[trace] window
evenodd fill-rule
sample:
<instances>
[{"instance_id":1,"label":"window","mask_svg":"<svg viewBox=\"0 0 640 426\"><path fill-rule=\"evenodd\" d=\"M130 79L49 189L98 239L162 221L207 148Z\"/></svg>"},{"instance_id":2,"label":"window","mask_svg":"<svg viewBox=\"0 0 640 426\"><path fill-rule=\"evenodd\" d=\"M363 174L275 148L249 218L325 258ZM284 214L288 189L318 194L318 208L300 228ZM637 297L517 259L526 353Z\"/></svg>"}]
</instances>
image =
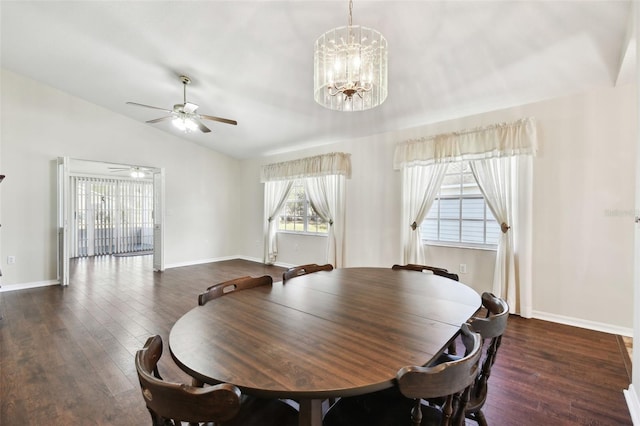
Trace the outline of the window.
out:
<instances>
[{"instance_id":1,"label":"window","mask_svg":"<svg viewBox=\"0 0 640 426\"><path fill-rule=\"evenodd\" d=\"M290 193L280 216L278 224L278 231L314 234L328 234L328 226L327 222L317 215L307 197L302 180L296 180L293 185Z\"/></svg>"},{"instance_id":2,"label":"window","mask_svg":"<svg viewBox=\"0 0 640 426\"><path fill-rule=\"evenodd\" d=\"M468 161L454 162L449 165L439 192L431 208L421 226L421 234L424 242L436 242L449 245L466 246L493 247L497 246L501 230L499 225L488 207L477 183L471 171Z\"/></svg>"}]
</instances>

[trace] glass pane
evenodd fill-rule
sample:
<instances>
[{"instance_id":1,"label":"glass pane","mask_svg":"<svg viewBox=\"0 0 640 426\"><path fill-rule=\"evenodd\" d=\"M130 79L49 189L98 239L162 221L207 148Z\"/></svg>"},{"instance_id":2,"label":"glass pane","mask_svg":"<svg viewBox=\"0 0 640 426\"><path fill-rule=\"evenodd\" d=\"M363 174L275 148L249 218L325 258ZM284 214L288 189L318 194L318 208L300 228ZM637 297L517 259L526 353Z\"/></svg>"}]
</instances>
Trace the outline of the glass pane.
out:
<instances>
[{"instance_id":1,"label":"glass pane","mask_svg":"<svg viewBox=\"0 0 640 426\"><path fill-rule=\"evenodd\" d=\"M453 163L449 163L447 169L446 173L449 174L459 174L461 170L462 170L466 167L468 167L468 162L451 162Z\"/></svg>"},{"instance_id":2,"label":"glass pane","mask_svg":"<svg viewBox=\"0 0 640 426\"><path fill-rule=\"evenodd\" d=\"M440 199L440 215L441 219L456 219L460 218L460 199Z\"/></svg>"},{"instance_id":3,"label":"glass pane","mask_svg":"<svg viewBox=\"0 0 640 426\"><path fill-rule=\"evenodd\" d=\"M492 220L493 221L487 221L487 231L486 244L497 245L501 234L500 226L497 222Z\"/></svg>"},{"instance_id":4,"label":"glass pane","mask_svg":"<svg viewBox=\"0 0 640 426\"><path fill-rule=\"evenodd\" d=\"M462 221L462 242L482 244L484 243L484 221Z\"/></svg>"},{"instance_id":5,"label":"glass pane","mask_svg":"<svg viewBox=\"0 0 640 426\"><path fill-rule=\"evenodd\" d=\"M307 232L311 232L316 233L318 232L318 226L320 221L319 217L315 216L310 216L308 220L307 228Z\"/></svg>"},{"instance_id":6,"label":"glass pane","mask_svg":"<svg viewBox=\"0 0 640 426\"><path fill-rule=\"evenodd\" d=\"M466 198L462 200L462 219L475 219L484 220L485 208L485 204L484 199L480 198Z\"/></svg>"},{"instance_id":7,"label":"glass pane","mask_svg":"<svg viewBox=\"0 0 640 426\"><path fill-rule=\"evenodd\" d=\"M427 240L436 241L438 240L438 224L437 220L429 219L424 220L421 226L421 236L423 240Z\"/></svg>"},{"instance_id":8,"label":"glass pane","mask_svg":"<svg viewBox=\"0 0 640 426\"><path fill-rule=\"evenodd\" d=\"M467 184L469 185L464 185L462 189L462 194L467 195L482 195L482 193L478 185L476 184Z\"/></svg>"},{"instance_id":9,"label":"glass pane","mask_svg":"<svg viewBox=\"0 0 640 426\"><path fill-rule=\"evenodd\" d=\"M460 221L455 220L440 220L440 241L444 241L459 242Z\"/></svg>"},{"instance_id":10,"label":"glass pane","mask_svg":"<svg viewBox=\"0 0 640 426\"><path fill-rule=\"evenodd\" d=\"M431 219L437 219L438 215L438 211L439 201L437 198L433 203L429 211L426 216L426 218Z\"/></svg>"},{"instance_id":11,"label":"glass pane","mask_svg":"<svg viewBox=\"0 0 640 426\"><path fill-rule=\"evenodd\" d=\"M444 188L457 187L459 187L460 183L460 174L456 174L452 175L445 175L441 186Z\"/></svg>"}]
</instances>

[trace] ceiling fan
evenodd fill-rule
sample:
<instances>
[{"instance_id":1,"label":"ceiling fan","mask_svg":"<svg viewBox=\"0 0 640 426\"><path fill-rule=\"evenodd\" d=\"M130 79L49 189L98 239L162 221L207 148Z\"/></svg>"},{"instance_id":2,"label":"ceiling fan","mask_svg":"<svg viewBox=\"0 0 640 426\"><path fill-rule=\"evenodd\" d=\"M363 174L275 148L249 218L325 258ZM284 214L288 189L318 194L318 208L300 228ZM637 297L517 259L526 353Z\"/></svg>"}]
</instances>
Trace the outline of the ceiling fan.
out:
<instances>
[{"instance_id":1,"label":"ceiling fan","mask_svg":"<svg viewBox=\"0 0 640 426\"><path fill-rule=\"evenodd\" d=\"M172 124L182 131L189 132L198 129L203 133L207 133L211 131L208 127L203 124L201 120L203 119L236 125L238 121L197 113L198 105L186 101L186 86L191 83L191 79L186 76L180 76L183 86L183 103L174 105L172 110L133 102L126 102L127 104L164 111L171 115L146 121L146 123L156 123L168 120L172 120Z\"/></svg>"}]
</instances>

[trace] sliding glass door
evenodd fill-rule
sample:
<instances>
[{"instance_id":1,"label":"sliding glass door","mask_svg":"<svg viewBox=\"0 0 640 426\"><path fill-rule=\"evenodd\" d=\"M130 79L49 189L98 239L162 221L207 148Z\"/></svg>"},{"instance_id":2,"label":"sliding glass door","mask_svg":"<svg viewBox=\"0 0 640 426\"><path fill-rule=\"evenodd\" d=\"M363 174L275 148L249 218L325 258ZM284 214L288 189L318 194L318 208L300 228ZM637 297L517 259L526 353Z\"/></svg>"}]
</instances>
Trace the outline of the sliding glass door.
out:
<instances>
[{"instance_id":1,"label":"sliding glass door","mask_svg":"<svg viewBox=\"0 0 640 426\"><path fill-rule=\"evenodd\" d=\"M153 251L153 215L154 201L153 184L150 180L108 178L81 176L71 176L71 202L73 210L71 229L71 244L70 257L78 257L148 251Z\"/></svg>"}]
</instances>

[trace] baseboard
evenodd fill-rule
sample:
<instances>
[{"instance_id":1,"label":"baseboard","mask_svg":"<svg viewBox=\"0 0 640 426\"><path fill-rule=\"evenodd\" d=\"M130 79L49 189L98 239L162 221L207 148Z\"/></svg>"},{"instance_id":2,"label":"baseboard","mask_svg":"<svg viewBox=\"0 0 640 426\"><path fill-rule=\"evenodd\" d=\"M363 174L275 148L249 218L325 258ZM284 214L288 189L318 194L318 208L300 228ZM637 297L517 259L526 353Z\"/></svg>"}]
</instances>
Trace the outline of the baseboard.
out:
<instances>
[{"instance_id":1,"label":"baseboard","mask_svg":"<svg viewBox=\"0 0 640 426\"><path fill-rule=\"evenodd\" d=\"M533 318L582 328L613 334L631 337L633 337L633 328L624 327L577 318L537 311L533 311Z\"/></svg>"},{"instance_id":2,"label":"baseboard","mask_svg":"<svg viewBox=\"0 0 640 426\"><path fill-rule=\"evenodd\" d=\"M639 400L633 384L631 384L627 390L623 390L624 395L627 403L632 421L635 426L640 425L640 402Z\"/></svg>"},{"instance_id":3,"label":"baseboard","mask_svg":"<svg viewBox=\"0 0 640 426\"><path fill-rule=\"evenodd\" d=\"M226 257L213 258L203 259L191 261L181 262L169 264L165 264L165 269L178 268L176 267L192 266L201 264L218 262L223 261L238 259L238 256L224 256Z\"/></svg>"},{"instance_id":4,"label":"baseboard","mask_svg":"<svg viewBox=\"0 0 640 426\"><path fill-rule=\"evenodd\" d=\"M240 259L259 263L264 263L264 262L262 258L256 258L245 256L237 256L236 259ZM272 265L285 268L289 268L294 266L298 266L295 264L284 263L278 262L276 262Z\"/></svg>"},{"instance_id":5,"label":"baseboard","mask_svg":"<svg viewBox=\"0 0 640 426\"><path fill-rule=\"evenodd\" d=\"M201 264L232 260L239 259L259 263L264 263L263 258L257 258L248 256L238 255L233 256L229 256L197 260L193 261L181 262L165 265L165 269L180 267L197 265ZM273 265L286 268L288 268L296 265L290 264L277 262Z\"/></svg>"},{"instance_id":6,"label":"baseboard","mask_svg":"<svg viewBox=\"0 0 640 426\"><path fill-rule=\"evenodd\" d=\"M165 269L197 265L201 264L240 259L259 263L263 263L263 259L244 256L226 256L224 257L212 258L193 261L181 262L165 265ZM5 285L0 286L0 293L5 292L51 286L60 284L60 280L46 280L48 281L43 281L28 283ZM277 263L274 265L287 268L295 265L285 264Z\"/></svg>"},{"instance_id":7,"label":"baseboard","mask_svg":"<svg viewBox=\"0 0 640 426\"><path fill-rule=\"evenodd\" d=\"M59 280L49 280L47 281L43 281L28 283L17 284L5 285L0 286L0 292L6 292L20 290L36 288L57 285L61 284Z\"/></svg>"}]
</instances>

